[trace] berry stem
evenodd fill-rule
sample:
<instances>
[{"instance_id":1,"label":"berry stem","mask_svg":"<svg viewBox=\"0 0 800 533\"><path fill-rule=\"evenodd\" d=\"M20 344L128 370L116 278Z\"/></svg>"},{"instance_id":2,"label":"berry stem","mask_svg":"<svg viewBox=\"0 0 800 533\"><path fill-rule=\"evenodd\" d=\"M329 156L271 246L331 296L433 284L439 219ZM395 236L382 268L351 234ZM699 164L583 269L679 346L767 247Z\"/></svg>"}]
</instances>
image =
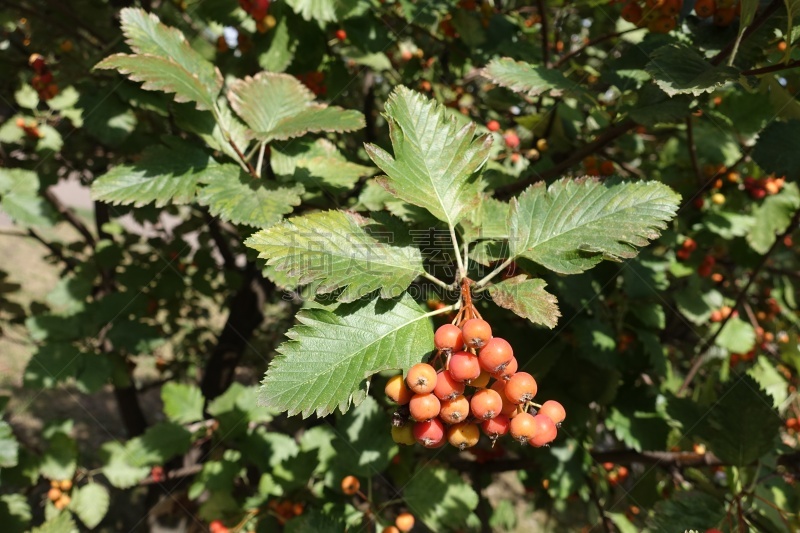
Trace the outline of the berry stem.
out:
<instances>
[{"instance_id":1,"label":"berry stem","mask_svg":"<svg viewBox=\"0 0 800 533\"><path fill-rule=\"evenodd\" d=\"M266 143L261 141L259 150L259 154L256 167L255 172L258 177L261 177L262 167L263 162L266 148Z\"/></svg>"},{"instance_id":2,"label":"berry stem","mask_svg":"<svg viewBox=\"0 0 800 533\"><path fill-rule=\"evenodd\" d=\"M435 284L445 289L450 289L453 287L445 283L434 276L426 272L422 272L421 276Z\"/></svg>"},{"instance_id":3,"label":"berry stem","mask_svg":"<svg viewBox=\"0 0 800 533\"><path fill-rule=\"evenodd\" d=\"M448 224L450 234L454 251L456 258L458 267L458 271L457 280L463 280L466 276L466 272L462 258L460 252L460 247L457 238L454 226L452 224Z\"/></svg>"},{"instance_id":4,"label":"berry stem","mask_svg":"<svg viewBox=\"0 0 800 533\"><path fill-rule=\"evenodd\" d=\"M475 285L479 290L475 292L480 292L485 285L500 273L510 266L515 258L510 257L494 270L482 279L475 283Z\"/></svg>"}]
</instances>

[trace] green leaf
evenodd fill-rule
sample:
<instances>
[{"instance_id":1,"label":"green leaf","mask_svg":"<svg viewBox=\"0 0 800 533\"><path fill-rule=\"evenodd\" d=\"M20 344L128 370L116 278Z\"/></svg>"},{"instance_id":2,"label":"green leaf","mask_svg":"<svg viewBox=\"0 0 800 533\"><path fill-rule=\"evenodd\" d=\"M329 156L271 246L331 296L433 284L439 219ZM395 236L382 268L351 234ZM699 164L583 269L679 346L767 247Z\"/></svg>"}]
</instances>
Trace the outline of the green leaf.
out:
<instances>
[{"instance_id":1,"label":"green leaf","mask_svg":"<svg viewBox=\"0 0 800 533\"><path fill-rule=\"evenodd\" d=\"M128 450L123 445L115 441L105 443L102 447L102 451L101 455L105 457L105 463L102 469L103 474L115 488L126 489L135 486L149 475L151 469L147 466L136 466L130 463Z\"/></svg>"},{"instance_id":2,"label":"green leaf","mask_svg":"<svg viewBox=\"0 0 800 533\"><path fill-rule=\"evenodd\" d=\"M694 48L687 44L671 44L657 49L650 55L651 61L647 64L646 69L653 77L656 84L671 97L680 94L690 94L698 96L706 92L711 92L730 81L736 80L738 76L738 71L732 67L722 66L714 66L703 58Z\"/></svg>"},{"instance_id":3,"label":"green leaf","mask_svg":"<svg viewBox=\"0 0 800 533\"><path fill-rule=\"evenodd\" d=\"M59 342L50 342L39 347L27 364L23 379L26 388L50 388L61 382L66 381L69 377L74 377L77 370L81 353L78 349L69 343Z\"/></svg>"},{"instance_id":4,"label":"green leaf","mask_svg":"<svg viewBox=\"0 0 800 533\"><path fill-rule=\"evenodd\" d=\"M32 515L30 506L25 495L21 494L6 494L0 496L0 523L8 533L21 533L28 530L32 519Z\"/></svg>"},{"instance_id":5,"label":"green leaf","mask_svg":"<svg viewBox=\"0 0 800 533\"><path fill-rule=\"evenodd\" d=\"M203 176L207 176L218 170L219 165L203 151L193 147L186 143L181 142L169 147L161 145L153 145L146 148L140 160L135 165L120 165L99 177L92 183L91 192L94 199L122 205L134 204L137 208L154 202L156 207L162 207L169 204L186 204L191 202L194 198L198 182Z\"/></svg>"},{"instance_id":6,"label":"green leaf","mask_svg":"<svg viewBox=\"0 0 800 533\"><path fill-rule=\"evenodd\" d=\"M345 18L357 8L358 4L358 0L287 0L287 3L295 12L306 20L315 20L322 23L333 22Z\"/></svg>"},{"instance_id":7,"label":"green leaf","mask_svg":"<svg viewBox=\"0 0 800 533\"><path fill-rule=\"evenodd\" d=\"M192 435L188 430L179 425L172 422L161 422L149 428L142 436L129 440L126 444L127 460L131 465L138 466L163 465L174 456L184 453L190 448Z\"/></svg>"},{"instance_id":8,"label":"green leaf","mask_svg":"<svg viewBox=\"0 0 800 533\"><path fill-rule=\"evenodd\" d=\"M576 274L591 268L604 259L619 261L637 255L636 248L659 236L659 232L676 213L680 196L667 186L656 182L633 182L560 179L548 187L542 182L527 188L517 199L513 199L509 220L509 240L511 257L521 256L532 260L556 272L564 274Z\"/></svg>"},{"instance_id":9,"label":"green leaf","mask_svg":"<svg viewBox=\"0 0 800 533\"><path fill-rule=\"evenodd\" d=\"M784 376L779 372L771 361L766 356L759 356L754 364L747 372L759 385L763 389L773 398L773 405L776 409L780 408L789 397L789 392L787 388L788 383Z\"/></svg>"},{"instance_id":10,"label":"green leaf","mask_svg":"<svg viewBox=\"0 0 800 533\"><path fill-rule=\"evenodd\" d=\"M689 115L692 98L687 95L683 95L671 97L655 86L646 84L638 93L636 105L629 110L629 116L638 123L647 126L654 126L660 123L677 123Z\"/></svg>"},{"instance_id":11,"label":"green leaf","mask_svg":"<svg viewBox=\"0 0 800 533\"><path fill-rule=\"evenodd\" d=\"M708 411L707 416L694 428L693 433L707 442L711 450L724 462L739 466L749 465L765 454L773 450L775 439L778 435L781 419L772 406L773 402L771 397L759 387L758 383L751 376L743 375L727 384Z\"/></svg>"},{"instance_id":12,"label":"green leaf","mask_svg":"<svg viewBox=\"0 0 800 533\"><path fill-rule=\"evenodd\" d=\"M97 483L91 482L83 486L72 491L72 499L70 503L69 508L83 523L87 528L92 529L98 526L106 515L108 511L110 503L110 496L108 490L103 486Z\"/></svg>"},{"instance_id":13,"label":"green leaf","mask_svg":"<svg viewBox=\"0 0 800 533\"><path fill-rule=\"evenodd\" d=\"M732 353L744 354L748 352L755 346L756 338L756 333L751 324L742 320L737 317L732 317L724 327L714 343Z\"/></svg>"},{"instance_id":14,"label":"green leaf","mask_svg":"<svg viewBox=\"0 0 800 533\"><path fill-rule=\"evenodd\" d=\"M285 176L308 187L320 189L327 192L331 189L350 190L361 177L374 175L377 169L348 161L331 141L319 138L311 142L292 142L289 146L279 149L271 146L271 164L276 175Z\"/></svg>"},{"instance_id":15,"label":"green leaf","mask_svg":"<svg viewBox=\"0 0 800 533\"><path fill-rule=\"evenodd\" d=\"M29 84L24 84L19 89L14 92L14 99L19 107L25 108L33 110L37 108L39 103L39 99L37 91Z\"/></svg>"},{"instance_id":16,"label":"green leaf","mask_svg":"<svg viewBox=\"0 0 800 533\"><path fill-rule=\"evenodd\" d=\"M19 444L13 434L11 427L7 422L0 420L0 468L11 468L17 465L18 461Z\"/></svg>"},{"instance_id":17,"label":"green leaf","mask_svg":"<svg viewBox=\"0 0 800 533\"><path fill-rule=\"evenodd\" d=\"M313 508L297 517L292 519L287 522L283 531L286 533L331 533L349 530L344 522L343 514L335 511L327 513L317 508Z\"/></svg>"},{"instance_id":18,"label":"green leaf","mask_svg":"<svg viewBox=\"0 0 800 533\"><path fill-rule=\"evenodd\" d=\"M459 130L456 120L447 116L444 106L402 86L394 90L385 106L394 156L373 144L365 145L368 153L377 166L388 175L381 183L397 197L412 204L425 208L437 218L453 226L473 209L479 200L481 186L477 173L488 159L492 138L489 134L475 137L476 124L470 123Z\"/></svg>"},{"instance_id":19,"label":"green leaf","mask_svg":"<svg viewBox=\"0 0 800 533\"><path fill-rule=\"evenodd\" d=\"M40 182L37 173L28 170L5 168L0 168L0 208L17 224L23 227L36 226L51 226L57 218L56 214L51 205L39 195Z\"/></svg>"},{"instance_id":20,"label":"green leaf","mask_svg":"<svg viewBox=\"0 0 800 533\"><path fill-rule=\"evenodd\" d=\"M561 314L558 308L556 297L545 290L546 282L541 279L526 279L527 275L520 275L492 285L488 290L494 302L501 307L508 309L534 323L543 325L551 329L556 325Z\"/></svg>"},{"instance_id":21,"label":"green leaf","mask_svg":"<svg viewBox=\"0 0 800 533\"><path fill-rule=\"evenodd\" d=\"M76 442L66 434L59 432L50 438L48 448L41 460L39 469L42 475L47 478L53 480L72 479L77 466L77 456L78 452Z\"/></svg>"},{"instance_id":22,"label":"green leaf","mask_svg":"<svg viewBox=\"0 0 800 533\"><path fill-rule=\"evenodd\" d=\"M405 501L415 516L433 531L441 531L449 529L455 529L464 524L471 512L477 508L479 496L468 483L464 481L456 471L441 467L429 467L423 466L417 470L404 489Z\"/></svg>"},{"instance_id":23,"label":"green leaf","mask_svg":"<svg viewBox=\"0 0 800 533\"><path fill-rule=\"evenodd\" d=\"M797 150L794 142L800 135L800 120L791 120L786 122L773 121L761 132L752 153L752 158L765 172L788 177L800 175L800 155Z\"/></svg>"},{"instance_id":24,"label":"green leaf","mask_svg":"<svg viewBox=\"0 0 800 533\"><path fill-rule=\"evenodd\" d=\"M155 15L146 13L143 9L126 8L121 11L122 29L135 55L118 54L110 56L99 63L95 68L106 69L116 69L136 81L144 82L143 88L149 90L158 90L175 94L175 100L179 102L193 101L197 104L198 109L212 109L223 83L222 75L213 65L190 47L183 34L177 29L163 25Z\"/></svg>"},{"instance_id":25,"label":"green leaf","mask_svg":"<svg viewBox=\"0 0 800 533\"><path fill-rule=\"evenodd\" d=\"M430 351L433 341L433 330L428 316L407 293L397 300L380 300L362 301L341 305L333 311L326 309L308 309L300 311L296 317L299 323L287 333L288 340L277 349L279 355L273 360L262 383L260 403L276 410L287 411L290 416L301 412L305 418L315 412L319 416L327 415L337 407L344 413L357 393L363 394L365 387L364 380L377 372L393 369L406 369L418 362Z\"/></svg>"},{"instance_id":26,"label":"green leaf","mask_svg":"<svg viewBox=\"0 0 800 533\"><path fill-rule=\"evenodd\" d=\"M553 96L559 96L579 88L579 84L571 82L558 70L535 65L507 58L493 59L482 71L483 76L500 85L513 91L533 96L549 93Z\"/></svg>"},{"instance_id":27,"label":"green leaf","mask_svg":"<svg viewBox=\"0 0 800 533\"><path fill-rule=\"evenodd\" d=\"M259 55L258 62L262 69L271 72L282 72L286 70L293 60L298 43L297 36L291 35L288 24L287 19L282 17L272 31L272 39L268 48L265 52Z\"/></svg>"},{"instance_id":28,"label":"green leaf","mask_svg":"<svg viewBox=\"0 0 800 533\"><path fill-rule=\"evenodd\" d=\"M371 396L367 396L357 408L352 409L342 416L336 426L339 437L333 441L333 446L336 452L336 458L333 467L340 475L335 477L340 478L351 472L363 472L367 477L385 470L389 465L392 457L396 451L396 446L387 427L386 413Z\"/></svg>"},{"instance_id":29,"label":"green leaf","mask_svg":"<svg viewBox=\"0 0 800 533\"><path fill-rule=\"evenodd\" d=\"M686 532L694 530L703 531L720 526L725 516L725 512L722 502L710 495L699 491L691 491L687 492L678 492L669 500L658 502L655 507L653 516L649 521L650 530L654 533L674 533L679 531Z\"/></svg>"},{"instance_id":30,"label":"green leaf","mask_svg":"<svg viewBox=\"0 0 800 533\"><path fill-rule=\"evenodd\" d=\"M79 530L70 513L62 512L51 518L38 527L31 529L29 533L78 533Z\"/></svg>"},{"instance_id":31,"label":"green leaf","mask_svg":"<svg viewBox=\"0 0 800 533\"><path fill-rule=\"evenodd\" d=\"M769 196L753 210L755 220L747 236L747 241L753 249L760 254L765 254L774 243L778 235L782 234L788 227L793 216L800 207L800 192L796 183L789 182L777 195Z\"/></svg>"},{"instance_id":32,"label":"green leaf","mask_svg":"<svg viewBox=\"0 0 800 533\"><path fill-rule=\"evenodd\" d=\"M255 234L245 241L246 245L257 250L260 258L268 259L266 264L284 273L296 285L314 283L316 294L325 294L344 288L338 299L346 302L353 301L380 289L382 298L393 298L404 292L415 278L424 272L421 253L415 246L392 246L393 234L387 229L357 214L340 211L327 211L293 218Z\"/></svg>"},{"instance_id":33,"label":"green leaf","mask_svg":"<svg viewBox=\"0 0 800 533\"><path fill-rule=\"evenodd\" d=\"M164 412L171 421L181 424L185 424L195 422L203 419L203 410L204 400L201 392L199 388L193 385L185 384L174 382L168 382L162 388L161 393L161 397L164 404Z\"/></svg>"},{"instance_id":34,"label":"green leaf","mask_svg":"<svg viewBox=\"0 0 800 533\"><path fill-rule=\"evenodd\" d=\"M487 196L483 196L477 209L470 210L468 217L461 221L461 225L465 240L471 242L483 239L500 240L508 238L508 229L506 223L510 207L508 203Z\"/></svg>"},{"instance_id":35,"label":"green leaf","mask_svg":"<svg viewBox=\"0 0 800 533\"><path fill-rule=\"evenodd\" d=\"M255 227L264 228L271 226L279 221L301 203L300 195L305 191L302 185L284 186L274 182L253 178L236 165L227 164L218 166L200 175L200 181L206 185L198 192L198 201L201 205L208 206L211 214L224 220Z\"/></svg>"},{"instance_id":36,"label":"green leaf","mask_svg":"<svg viewBox=\"0 0 800 533\"><path fill-rule=\"evenodd\" d=\"M229 99L234 110L247 124L253 132L254 137L263 142L293 138L313 132L342 132L359 130L365 126L364 116L360 112L314 102L314 94L294 76L282 73L260 72L256 76L234 81L229 92Z\"/></svg>"}]
</instances>

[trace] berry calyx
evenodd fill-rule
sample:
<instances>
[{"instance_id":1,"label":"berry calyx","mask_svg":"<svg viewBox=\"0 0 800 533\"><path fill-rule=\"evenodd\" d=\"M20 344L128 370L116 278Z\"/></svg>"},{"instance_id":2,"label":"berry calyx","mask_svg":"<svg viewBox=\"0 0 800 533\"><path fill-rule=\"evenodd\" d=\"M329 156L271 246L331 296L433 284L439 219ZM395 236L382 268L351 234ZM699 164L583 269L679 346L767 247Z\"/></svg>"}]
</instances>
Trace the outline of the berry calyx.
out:
<instances>
[{"instance_id":1,"label":"berry calyx","mask_svg":"<svg viewBox=\"0 0 800 533\"><path fill-rule=\"evenodd\" d=\"M342 479L341 484L342 491L347 495L355 495L359 491L360 487L360 481L356 477L352 475L348 475Z\"/></svg>"},{"instance_id":2,"label":"berry calyx","mask_svg":"<svg viewBox=\"0 0 800 533\"><path fill-rule=\"evenodd\" d=\"M527 412L523 412L511 419L509 426L509 431L513 439L523 444L527 443L535 434L537 426L536 422L534 420L534 416Z\"/></svg>"},{"instance_id":3,"label":"berry calyx","mask_svg":"<svg viewBox=\"0 0 800 533\"><path fill-rule=\"evenodd\" d=\"M427 394L415 394L409 403L409 409L411 417L418 422L426 421L436 417L439 415L441 405L439 399L434 395L429 393Z\"/></svg>"},{"instance_id":4,"label":"berry calyx","mask_svg":"<svg viewBox=\"0 0 800 533\"><path fill-rule=\"evenodd\" d=\"M414 516L407 512L405 512L398 515L395 520L395 525L398 530L404 533L410 532L414 525L415 521Z\"/></svg>"},{"instance_id":5,"label":"berry calyx","mask_svg":"<svg viewBox=\"0 0 800 533\"><path fill-rule=\"evenodd\" d=\"M414 424L413 433L415 438L418 443L427 448L436 448L444 444L445 431L443 423L439 420L435 418L427 421Z\"/></svg>"},{"instance_id":6,"label":"berry calyx","mask_svg":"<svg viewBox=\"0 0 800 533\"><path fill-rule=\"evenodd\" d=\"M491 327L485 320L474 318L466 321L462 326L463 337L466 345L472 348L481 349L492 337L492 332Z\"/></svg>"},{"instance_id":7,"label":"berry calyx","mask_svg":"<svg viewBox=\"0 0 800 533\"><path fill-rule=\"evenodd\" d=\"M481 389L473 395L470 401L470 410L475 417L481 420L485 420L494 418L502 412L503 403L500 395L495 390L489 389Z\"/></svg>"},{"instance_id":8,"label":"berry calyx","mask_svg":"<svg viewBox=\"0 0 800 533\"><path fill-rule=\"evenodd\" d=\"M505 395L512 403L519 404L525 403L531 401L535 396L538 390L538 386L535 380L530 374L523 372L518 372L511 376L508 380L505 387Z\"/></svg>"},{"instance_id":9,"label":"berry calyx","mask_svg":"<svg viewBox=\"0 0 800 533\"><path fill-rule=\"evenodd\" d=\"M557 434L557 428L550 418L541 414L537 414L534 418L535 429L534 434L528 441L531 446L540 447L548 444L556 438Z\"/></svg>"},{"instance_id":10,"label":"berry calyx","mask_svg":"<svg viewBox=\"0 0 800 533\"><path fill-rule=\"evenodd\" d=\"M445 423L450 425L465 421L468 417L470 413L470 402L465 396L461 395L453 399L443 402L439 415L440 419Z\"/></svg>"},{"instance_id":11,"label":"berry calyx","mask_svg":"<svg viewBox=\"0 0 800 533\"><path fill-rule=\"evenodd\" d=\"M474 446L478 443L480 436L480 430L476 424L463 422L459 424L454 425L448 428L447 435L448 441L451 445L460 449L461 450Z\"/></svg>"},{"instance_id":12,"label":"berry calyx","mask_svg":"<svg viewBox=\"0 0 800 533\"><path fill-rule=\"evenodd\" d=\"M465 390L465 386L463 382L456 381L448 371L442 370L437 373L436 385L433 391L434 395L442 401L451 400L462 394Z\"/></svg>"},{"instance_id":13,"label":"berry calyx","mask_svg":"<svg viewBox=\"0 0 800 533\"><path fill-rule=\"evenodd\" d=\"M492 374L495 379L500 380L506 381L517 372L518 368L518 362L516 358L512 357L511 361L504 368L499 371Z\"/></svg>"},{"instance_id":14,"label":"berry calyx","mask_svg":"<svg viewBox=\"0 0 800 533\"><path fill-rule=\"evenodd\" d=\"M510 420L505 414L501 414L493 418L483 421L481 425L481 428L486 435L493 439L506 434L509 430Z\"/></svg>"},{"instance_id":15,"label":"berry calyx","mask_svg":"<svg viewBox=\"0 0 800 533\"><path fill-rule=\"evenodd\" d=\"M478 357L468 352L456 352L451 356L449 364L448 370L454 380L458 382L468 382L477 378L480 376L481 370Z\"/></svg>"},{"instance_id":16,"label":"berry calyx","mask_svg":"<svg viewBox=\"0 0 800 533\"><path fill-rule=\"evenodd\" d=\"M495 337L490 339L479 351L478 356L481 368L492 374L502 371L510 363L513 358L513 350L510 344L505 340L499 337Z\"/></svg>"},{"instance_id":17,"label":"berry calyx","mask_svg":"<svg viewBox=\"0 0 800 533\"><path fill-rule=\"evenodd\" d=\"M551 419L557 426L565 419L566 415L564 407L558 402L553 400L549 400L544 402L538 412L540 415L544 415Z\"/></svg>"},{"instance_id":18,"label":"berry calyx","mask_svg":"<svg viewBox=\"0 0 800 533\"><path fill-rule=\"evenodd\" d=\"M435 388L437 376L436 370L430 365L425 363L418 363L411 367L407 375L406 379L409 389L417 394L424 394L432 392Z\"/></svg>"},{"instance_id":19,"label":"berry calyx","mask_svg":"<svg viewBox=\"0 0 800 533\"><path fill-rule=\"evenodd\" d=\"M407 386L405 381L402 376L401 374L391 377L388 381L385 390L386 395L394 402L399 405L405 405L409 403L414 394Z\"/></svg>"},{"instance_id":20,"label":"berry calyx","mask_svg":"<svg viewBox=\"0 0 800 533\"><path fill-rule=\"evenodd\" d=\"M434 336L434 344L437 350L443 351L447 353L462 350L464 345L463 335L461 329L452 324L445 324L437 329Z\"/></svg>"}]
</instances>

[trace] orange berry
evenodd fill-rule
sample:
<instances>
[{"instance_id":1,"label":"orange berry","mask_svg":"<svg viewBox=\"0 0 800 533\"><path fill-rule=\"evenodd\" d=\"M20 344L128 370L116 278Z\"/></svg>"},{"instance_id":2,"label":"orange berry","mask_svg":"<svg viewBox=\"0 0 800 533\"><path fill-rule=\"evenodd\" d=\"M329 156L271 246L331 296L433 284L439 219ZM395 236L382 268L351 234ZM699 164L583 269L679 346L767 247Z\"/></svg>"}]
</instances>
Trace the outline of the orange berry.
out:
<instances>
[{"instance_id":1,"label":"orange berry","mask_svg":"<svg viewBox=\"0 0 800 533\"><path fill-rule=\"evenodd\" d=\"M409 403L414 393L407 387L402 375L398 374L389 379L385 388L386 395L393 401L399 405L405 405Z\"/></svg>"},{"instance_id":2,"label":"orange berry","mask_svg":"<svg viewBox=\"0 0 800 533\"><path fill-rule=\"evenodd\" d=\"M529 439L535 435L537 425L534 420L534 416L527 412L523 412L511 419L509 426L509 431L513 439L523 444L527 443Z\"/></svg>"},{"instance_id":3,"label":"orange berry","mask_svg":"<svg viewBox=\"0 0 800 533\"><path fill-rule=\"evenodd\" d=\"M59 510L63 510L64 509L70 504L71 500L70 496L66 494L62 494L62 495L58 500L54 502L55 507Z\"/></svg>"},{"instance_id":4,"label":"orange berry","mask_svg":"<svg viewBox=\"0 0 800 533\"><path fill-rule=\"evenodd\" d=\"M485 388L488 384L491 378L491 374L490 374L484 370L482 370L480 375L475 379L470 382L470 386L477 388Z\"/></svg>"},{"instance_id":5,"label":"orange berry","mask_svg":"<svg viewBox=\"0 0 800 533\"><path fill-rule=\"evenodd\" d=\"M418 363L411 367L407 375L406 380L409 388L416 394L424 394L432 392L435 388L437 376L436 371L431 365L424 363Z\"/></svg>"},{"instance_id":6,"label":"orange berry","mask_svg":"<svg viewBox=\"0 0 800 533\"><path fill-rule=\"evenodd\" d=\"M466 321L462 325L463 338L466 345L472 348L482 348L492 337L492 332L491 327L485 320L475 318Z\"/></svg>"},{"instance_id":7,"label":"orange berry","mask_svg":"<svg viewBox=\"0 0 800 533\"><path fill-rule=\"evenodd\" d=\"M517 372L518 368L518 362L516 358L512 357L511 361L501 370L491 375L498 380L507 380Z\"/></svg>"},{"instance_id":8,"label":"orange berry","mask_svg":"<svg viewBox=\"0 0 800 533\"><path fill-rule=\"evenodd\" d=\"M730 7L732 8L720 8L716 9L713 17L713 21L714 25L721 27L726 27L730 25L737 16L737 12L736 8Z\"/></svg>"},{"instance_id":9,"label":"orange berry","mask_svg":"<svg viewBox=\"0 0 800 533\"><path fill-rule=\"evenodd\" d=\"M386 526L382 531L382 533L400 533L400 531L396 526L392 525L388 526Z\"/></svg>"},{"instance_id":10,"label":"orange berry","mask_svg":"<svg viewBox=\"0 0 800 533\"><path fill-rule=\"evenodd\" d=\"M464 341L461 329L452 324L445 324L437 329L434 336L434 344L437 350L448 352L463 350L464 345Z\"/></svg>"},{"instance_id":11,"label":"orange berry","mask_svg":"<svg viewBox=\"0 0 800 533\"><path fill-rule=\"evenodd\" d=\"M539 414L544 415L551 419L554 424L558 425L564 420L566 415L564 407L558 402L553 400L549 400L544 402L539 410Z\"/></svg>"},{"instance_id":12,"label":"orange berry","mask_svg":"<svg viewBox=\"0 0 800 533\"><path fill-rule=\"evenodd\" d=\"M352 475L348 475L342 479L341 484L342 491L347 495L354 495L359 491L360 487L360 481L356 477Z\"/></svg>"},{"instance_id":13,"label":"orange berry","mask_svg":"<svg viewBox=\"0 0 800 533\"><path fill-rule=\"evenodd\" d=\"M487 122L486 126L489 131L495 132L499 131L500 127L500 125L498 121L494 120L489 120L491 121Z\"/></svg>"},{"instance_id":14,"label":"orange berry","mask_svg":"<svg viewBox=\"0 0 800 533\"><path fill-rule=\"evenodd\" d=\"M506 434L509 429L510 420L505 414L500 414L494 418L483 421L481 427L484 433L491 438L495 438Z\"/></svg>"},{"instance_id":15,"label":"orange berry","mask_svg":"<svg viewBox=\"0 0 800 533\"><path fill-rule=\"evenodd\" d=\"M483 420L494 418L502 412L503 404L502 399L497 391L490 389L481 389L474 394L470 401L470 409L473 415L477 418Z\"/></svg>"},{"instance_id":16,"label":"orange berry","mask_svg":"<svg viewBox=\"0 0 800 533\"><path fill-rule=\"evenodd\" d=\"M528 439L529 444L535 447L540 447L548 444L556 438L557 434L557 429L554 422L548 417L542 414L539 414L534 417L535 431L534 435Z\"/></svg>"},{"instance_id":17,"label":"orange berry","mask_svg":"<svg viewBox=\"0 0 800 533\"><path fill-rule=\"evenodd\" d=\"M786 41L780 41L777 46L778 51L784 52L787 48L787 44Z\"/></svg>"},{"instance_id":18,"label":"orange berry","mask_svg":"<svg viewBox=\"0 0 800 533\"><path fill-rule=\"evenodd\" d=\"M697 0L695 4L694 9L697 15L702 18L713 16L716 10L716 0Z\"/></svg>"},{"instance_id":19,"label":"orange berry","mask_svg":"<svg viewBox=\"0 0 800 533\"><path fill-rule=\"evenodd\" d=\"M424 421L437 417L440 411L440 402L435 395L429 393L427 394L415 394L409 402L409 409L411 417L418 422Z\"/></svg>"},{"instance_id":20,"label":"orange berry","mask_svg":"<svg viewBox=\"0 0 800 533\"><path fill-rule=\"evenodd\" d=\"M505 394L505 389L506 381L500 380L492 384L491 389L496 391L501 397L502 403L501 414L509 418L514 417L517 413L517 405L510 401Z\"/></svg>"},{"instance_id":21,"label":"orange berry","mask_svg":"<svg viewBox=\"0 0 800 533\"><path fill-rule=\"evenodd\" d=\"M513 350L510 344L505 340L499 337L495 337L490 339L479 351L478 356L481 368L490 373L496 373L501 371L510 363L513 358Z\"/></svg>"},{"instance_id":22,"label":"orange berry","mask_svg":"<svg viewBox=\"0 0 800 533\"><path fill-rule=\"evenodd\" d=\"M62 495L62 491L58 488L54 487L48 490L48 499L49 499L54 502L58 500Z\"/></svg>"},{"instance_id":23,"label":"orange berry","mask_svg":"<svg viewBox=\"0 0 800 533\"><path fill-rule=\"evenodd\" d=\"M428 421L415 423L413 429L414 437L418 443L427 448L436 448L442 446L445 441L445 432L443 423L438 419L434 418Z\"/></svg>"},{"instance_id":24,"label":"orange berry","mask_svg":"<svg viewBox=\"0 0 800 533\"><path fill-rule=\"evenodd\" d=\"M433 394L442 401L446 400L450 400L464 393L465 386L463 382L456 381L448 371L442 370L437 373L436 385L433 391Z\"/></svg>"},{"instance_id":25,"label":"orange berry","mask_svg":"<svg viewBox=\"0 0 800 533\"><path fill-rule=\"evenodd\" d=\"M648 30L653 33L665 34L670 32L675 28L677 23L675 17L666 16L662 16L651 21L648 25Z\"/></svg>"},{"instance_id":26,"label":"orange berry","mask_svg":"<svg viewBox=\"0 0 800 533\"><path fill-rule=\"evenodd\" d=\"M400 514L396 517L395 524L398 530L404 533L410 532L414 525L415 521L414 516L407 512L405 512Z\"/></svg>"},{"instance_id":27,"label":"orange berry","mask_svg":"<svg viewBox=\"0 0 800 533\"><path fill-rule=\"evenodd\" d=\"M459 382L470 381L480 377L481 370L478 357L468 352L455 352L450 358L448 370L454 380Z\"/></svg>"},{"instance_id":28,"label":"orange berry","mask_svg":"<svg viewBox=\"0 0 800 533\"><path fill-rule=\"evenodd\" d=\"M518 148L520 144L519 136L512 130L508 130L503 136L506 146L512 150ZM471 319L474 320L480 320L478 319Z\"/></svg>"},{"instance_id":29,"label":"orange berry","mask_svg":"<svg viewBox=\"0 0 800 533\"><path fill-rule=\"evenodd\" d=\"M476 424L468 423L459 423L448 428L447 433L448 442L453 446L458 448L461 450L475 446L478 442L480 437L480 430Z\"/></svg>"},{"instance_id":30,"label":"orange berry","mask_svg":"<svg viewBox=\"0 0 800 533\"><path fill-rule=\"evenodd\" d=\"M659 9L660 13L665 16L673 17L677 16L680 12L682 7L682 0L664 0L663 4Z\"/></svg>"},{"instance_id":31,"label":"orange berry","mask_svg":"<svg viewBox=\"0 0 800 533\"><path fill-rule=\"evenodd\" d=\"M343 29L339 29L335 32L335 36L337 40L341 41L345 41L347 38L347 34L345 30Z\"/></svg>"},{"instance_id":32,"label":"orange berry","mask_svg":"<svg viewBox=\"0 0 800 533\"><path fill-rule=\"evenodd\" d=\"M521 404L532 400L535 396L538 390L538 386L534 378L529 374L525 372L518 372L509 378L505 387L505 394L508 399L515 404Z\"/></svg>"},{"instance_id":33,"label":"orange berry","mask_svg":"<svg viewBox=\"0 0 800 533\"><path fill-rule=\"evenodd\" d=\"M470 413L470 402L464 395L460 395L453 399L445 401L442 403L439 415L442 421L449 425L456 424L465 421L468 417Z\"/></svg>"}]
</instances>

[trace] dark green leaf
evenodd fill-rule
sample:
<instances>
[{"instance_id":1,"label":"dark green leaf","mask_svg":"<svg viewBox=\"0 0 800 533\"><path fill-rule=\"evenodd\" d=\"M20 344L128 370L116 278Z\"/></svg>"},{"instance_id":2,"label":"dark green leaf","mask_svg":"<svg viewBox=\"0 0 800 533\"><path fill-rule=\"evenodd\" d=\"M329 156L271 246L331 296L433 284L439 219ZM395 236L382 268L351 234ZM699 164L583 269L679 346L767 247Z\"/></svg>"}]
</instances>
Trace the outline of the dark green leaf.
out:
<instances>
[{"instance_id":1,"label":"dark green leaf","mask_svg":"<svg viewBox=\"0 0 800 533\"><path fill-rule=\"evenodd\" d=\"M466 481L462 479L456 471L442 467L434 467L422 466L414 474L404 489L405 500L415 517L433 531L441 531L445 529L454 529L464 524L468 516L478 506L479 496Z\"/></svg>"},{"instance_id":2,"label":"dark green leaf","mask_svg":"<svg viewBox=\"0 0 800 533\"><path fill-rule=\"evenodd\" d=\"M728 82L737 79L738 71L732 67L722 66L714 66L705 60L694 48L687 44L672 44L656 49L650 56L651 60L646 68L660 88L669 95L688 94L698 96L706 92L711 92Z\"/></svg>"}]
</instances>

